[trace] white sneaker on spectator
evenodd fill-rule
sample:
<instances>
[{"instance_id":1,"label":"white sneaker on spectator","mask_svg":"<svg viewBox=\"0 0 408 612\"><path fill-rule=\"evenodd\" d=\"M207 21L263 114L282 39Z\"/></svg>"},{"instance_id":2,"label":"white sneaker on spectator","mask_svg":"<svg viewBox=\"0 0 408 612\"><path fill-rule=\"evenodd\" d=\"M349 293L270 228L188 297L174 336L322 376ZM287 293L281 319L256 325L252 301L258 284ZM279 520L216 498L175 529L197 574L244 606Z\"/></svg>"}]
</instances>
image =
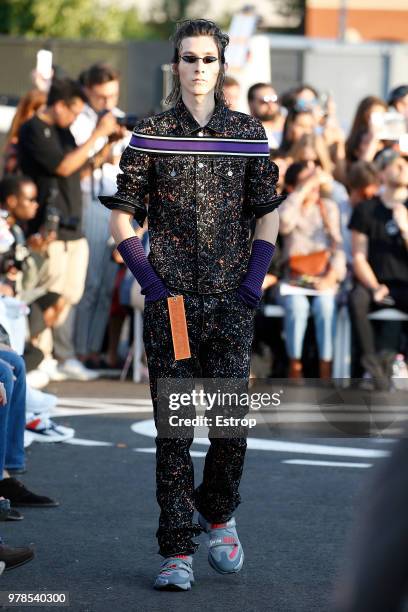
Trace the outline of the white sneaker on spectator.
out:
<instances>
[{"instance_id":1,"label":"white sneaker on spectator","mask_svg":"<svg viewBox=\"0 0 408 612\"><path fill-rule=\"evenodd\" d=\"M33 442L34 438L34 437L30 431L26 430L24 432L24 448L26 448Z\"/></svg>"},{"instance_id":2,"label":"white sneaker on spectator","mask_svg":"<svg viewBox=\"0 0 408 612\"><path fill-rule=\"evenodd\" d=\"M49 375L45 372L39 369L29 371L26 375L26 383L31 387L35 389L41 389L46 386L47 386L50 381Z\"/></svg>"},{"instance_id":3,"label":"white sneaker on spectator","mask_svg":"<svg viewBox=\"0 0 408 612\"><path fill-rule=\"evenodd\" d=\"M50 380L55 382L67 380L68 376L58 369L58 360L48 357L42 361L38 367L38 369L44 372L48 375Z\"/></svg>"},{"instance_id":4,"label":"white sneaker on spectator","mask_svg":"<svg viewBox=\"0 0 408 612\"><path fill-rule=\"evenodd\" d=\"M47 413L57 405L58 399L54 394L47 393L40 390L32 388L28 383L26 386L26 416L29 413L36 413L47 412Z\"/></svg>"},{"instance_id":5,"label":"white sneaker on spectator","mask_svg":"<svg viewBox=\"0 0 408 612\"><path fill-rule=\"evenodd\" d=\"M26 432L30 433L34 441L43 442L62 442L74 437L76 431L72 428L66 427L59 425L47 417L40 415L32 415L35 417L26 423Z\"/></svg>"},{"instance_id":6,"label":"white sneaker on spectator","mask_svg":"<svg viewBox=\"0 0 408 612\"><path fill-rule=\"evenodd\" d=\"M59 365L58 370L67 376L67 379L79 380L86 381L90 381L99 378L99 373L95 371L89 369L84 366L78 359L74 358L70 358L64 362Z\"/></svg>"}]
</instances>

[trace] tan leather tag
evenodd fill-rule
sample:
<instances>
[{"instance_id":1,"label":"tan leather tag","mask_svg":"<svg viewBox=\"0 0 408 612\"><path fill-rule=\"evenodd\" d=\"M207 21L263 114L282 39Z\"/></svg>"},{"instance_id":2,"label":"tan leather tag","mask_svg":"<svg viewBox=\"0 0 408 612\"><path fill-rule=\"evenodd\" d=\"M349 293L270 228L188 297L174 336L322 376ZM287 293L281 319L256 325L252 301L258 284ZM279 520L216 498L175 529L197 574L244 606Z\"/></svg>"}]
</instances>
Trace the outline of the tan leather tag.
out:
<instances>
[{"instance_id":1,"label":"tan leather tag","mask_svg":"<svg viewBox=\"0 0 408 612\"><path fill-rule=\"evenodd\" d=\"M181 294L176 296L167 297L170 320L175 359L176 360L186 359L191 357L187 326L184 305L184 298Z\"/></svg>"}]
</instances>

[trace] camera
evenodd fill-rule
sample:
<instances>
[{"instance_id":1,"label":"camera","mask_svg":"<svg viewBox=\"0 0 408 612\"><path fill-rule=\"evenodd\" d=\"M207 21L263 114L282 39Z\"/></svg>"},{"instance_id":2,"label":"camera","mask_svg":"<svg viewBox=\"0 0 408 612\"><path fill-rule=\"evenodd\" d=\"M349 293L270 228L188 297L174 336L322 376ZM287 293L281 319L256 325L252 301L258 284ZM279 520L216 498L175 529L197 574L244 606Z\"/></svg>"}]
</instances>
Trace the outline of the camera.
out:
<instances>
[{"instance_id":1,"label":"camera","mask_svg":"<svg viewBox=\"0 0 408 612\"><path fill-rule=\"evenodd\" d=\"M115 112L115 110L112 112L119 126L124 127L128 130L132 132L138 121L138 116L135 114L122 114L120 111L120 115ZM98 121L106 114L111 111L104 109L98 113Z\"/></svg>"}]
</instances>

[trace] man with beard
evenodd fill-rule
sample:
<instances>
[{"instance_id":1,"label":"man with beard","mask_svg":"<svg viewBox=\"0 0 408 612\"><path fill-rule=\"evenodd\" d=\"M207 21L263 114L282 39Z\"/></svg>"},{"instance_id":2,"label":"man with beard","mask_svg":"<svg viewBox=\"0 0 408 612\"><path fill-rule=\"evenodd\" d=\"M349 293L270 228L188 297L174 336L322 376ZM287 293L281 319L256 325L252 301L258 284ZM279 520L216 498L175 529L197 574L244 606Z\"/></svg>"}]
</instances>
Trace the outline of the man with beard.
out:
<instances>
[{"instance_id":1,"label":"man with beard","mask_svg":"<svg viewBox=\"0 0 408 612\"><path fill-rule=\"evenodd\" d=\"M268 140L269 149L278 149L281 143L283 129L285 118L282 114L278 99L277 93L271 84L258 83L251 86L248 91L248 103L251 115L261 121L265 130Z\"/></svg>"}]
</instances>

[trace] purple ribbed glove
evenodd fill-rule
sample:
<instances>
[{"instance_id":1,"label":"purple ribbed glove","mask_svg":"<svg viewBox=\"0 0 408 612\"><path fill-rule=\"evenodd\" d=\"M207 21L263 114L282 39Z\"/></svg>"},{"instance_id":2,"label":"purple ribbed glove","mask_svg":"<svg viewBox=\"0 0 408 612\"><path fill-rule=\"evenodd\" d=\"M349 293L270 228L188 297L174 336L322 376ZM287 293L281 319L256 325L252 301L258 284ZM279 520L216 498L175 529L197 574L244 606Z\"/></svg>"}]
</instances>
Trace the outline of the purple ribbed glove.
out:
<instances>
[{"instance_id":1,"label":"purple ribbed glove","mask_svg":"<svg viewBox=\"0 0 408 612\"><path fill-rule=\"evenodd\" d=\"M161 279L156 273L146 256L140 239L135 235L122 241L117 247L119 252L127 266L141 286L142 290L141 292L145 297L145 302L153 302L170 295L170 293Z\"/></svg>"},{"instance_id":2,"label":"purple ribbed glove","mask_svg":"<svg viewBox=\"0 0 408 612\"><path fill-rule=\"evenodd\" d=\"M253 241L251 255L249 260L247 272L240 286L238 287L237 292L242 301L251 307L256 308L261 300L262 294L262 285L270 264L276 246L267 241L258 239Z\"/></svg>"}]
</instances>

